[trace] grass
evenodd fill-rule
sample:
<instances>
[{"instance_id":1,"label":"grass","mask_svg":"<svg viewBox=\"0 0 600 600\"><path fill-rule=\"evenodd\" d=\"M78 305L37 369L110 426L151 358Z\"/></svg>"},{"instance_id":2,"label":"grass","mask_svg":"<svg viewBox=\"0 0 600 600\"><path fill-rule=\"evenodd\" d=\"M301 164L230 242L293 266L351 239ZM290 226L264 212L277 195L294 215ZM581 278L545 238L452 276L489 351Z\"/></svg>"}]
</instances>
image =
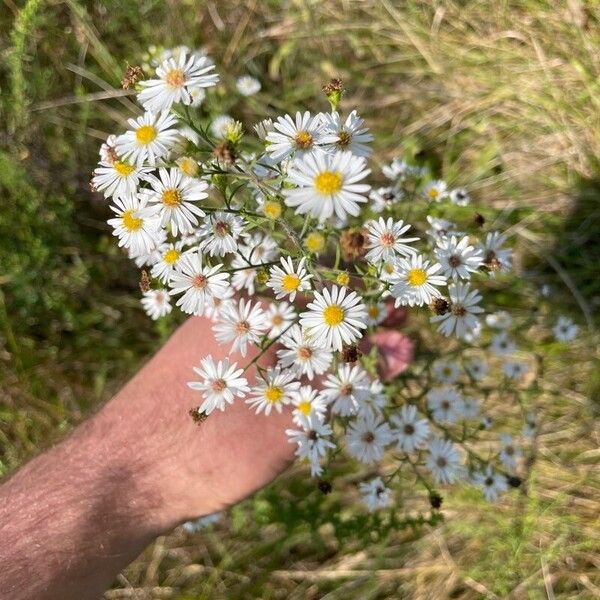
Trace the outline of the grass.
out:
<instances>
[{"instance_id":1,"label":"grass","mask_svg":"<svg viewBox=\"0 0 600 600\"><path fill-rule=\"evenodd\" d=\"M71 428L111 394L166 335L175 321L154 329L138 309L135 269L115 249L105 224L106 208L86 187L99 143L134 109L129 97L114 93L127 62L139 62L149 45L205 45L229 81L246 71L262 79L264 91L246 106L224 93L222 109L250 124L263 115L304 108L323 108L319 86L333 76L342 76L349 91L347 105L357 105L378 137L378 155L383 159L406 153L419 157L451 182L469 186L483 212L492 207L501 211L500 223L516 235L520 272L536 283L551 283L554 296L540 308L546 313L571 312L580 323L597 327L600 296L598 240L600 124L598 5L594 2L499 1L450 2L367 0L210 2L146 0L136 3L67 0L59 3L5 0L0 16L1 89L0 172L0 469L6 474ZM380 525L350 511L346 497L351 474L341 473L334 494L324 497L295 472L235 509L210 530L189 536L180 530L158 541L118 579L106 598L413 598L552 597L587 598L600 596L598 533L600 434L594 420L600 407L597 342L590 332L569 351L567 359L542 338L536 342L550 354L542 412L546 419L527 496L515 493L498 507L489 507L467 492L446 501L444 526L398 527L375 540ZM512 306L522 300L499 292L498 301Z\"/></svg>"}]
</instances>

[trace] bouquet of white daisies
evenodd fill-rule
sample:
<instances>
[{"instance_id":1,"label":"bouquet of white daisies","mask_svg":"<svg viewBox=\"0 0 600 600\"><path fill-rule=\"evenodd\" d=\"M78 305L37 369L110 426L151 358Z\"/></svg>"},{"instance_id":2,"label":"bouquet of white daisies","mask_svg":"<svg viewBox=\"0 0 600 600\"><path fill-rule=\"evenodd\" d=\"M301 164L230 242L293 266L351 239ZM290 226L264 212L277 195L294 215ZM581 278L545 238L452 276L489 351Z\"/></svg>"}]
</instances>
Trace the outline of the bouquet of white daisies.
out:
<instances>
[{"instance_id":1,"label":"bouquet of white daisies","mask_svg":"<svg viewBox=\"0 0 600 600\"><path fill-rule=\"evenodd\" d=\"M194 369L196 376L188 385L198 392L197 415L203 419L235 402L247 402L248 408L266 416L289 404L296 427L286 432L298 455L326 489L330 464L342 451L367 466L370 478L358 487L371 511L393 502L393 488L407 481L421 483L435 509L440 507L439 486L461 481L480 487L489 501L521 481L517 475L523 450L508 432L491 439L486 408L500 394L526 422L521 434L531 441L536 432L534 405L537 380L531 362L515 358L517 349L511 335L512 319L507 312L486 311L482 296L488 282L511 269L511 252L502 233L486 227L486 220L472 209L468 192L431 177L427 168L398 159L382 168L383 188L369 184L373 136L356 110L341 112L342 84L336 79L323 88L332 111L288 114L256 123L251 134L230 116L213 114L205 106L219 78L212 60L202 52L181 48L166 52L144 71L156 66L154 75L144 79L140 68L130 68L123 85L136 87L142 115L128 120L129 130L106 140L91 185L111 200L109 222L120 245L144 272L142 306L154 320L166 316L175 306L188 315L203 315L213 320L215 340L243 358L255 347L246 363L205 357ZM237 80L237 92L241 98L259 93L261 84L254 78L246 75ZM265 369L258 360L273 346L278 363ZM565 319L559 327L565 340L576 336L576 325ZM257 371L256 383L251 386L245 376L252 365ZM464 215L460 226L446 219L447 213Z\"/></svg>"}]
</instances>

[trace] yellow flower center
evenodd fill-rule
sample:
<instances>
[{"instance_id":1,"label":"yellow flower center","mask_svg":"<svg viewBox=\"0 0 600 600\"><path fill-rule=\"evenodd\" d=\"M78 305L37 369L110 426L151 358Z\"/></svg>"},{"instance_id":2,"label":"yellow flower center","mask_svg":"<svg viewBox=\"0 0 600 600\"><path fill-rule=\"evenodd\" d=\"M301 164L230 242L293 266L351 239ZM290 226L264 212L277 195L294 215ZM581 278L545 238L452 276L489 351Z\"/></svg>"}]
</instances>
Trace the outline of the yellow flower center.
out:
<instances>
[{"instance_id":1,"label":"yellow flower center","mask_svg":"<svg viewBox=\"0 0 600 600\"><path fill-rule=\"evenodd\" d=\"M274 326L278 326L282 324L283 322L283 318L281 315L277 314L276 314L272 316L271 321Z\"/></svg>"},{"instance_id":2,"label":"yellow flower center","mask_svg":"<svg viewBox=\"0 0 600 600\"><path fill-rule=\"evenodd\" d=\"M437 198L439 194L439 190L436 188L431 188L428 192L429 197L432 199L433 199Z\"/></svg>"},{"instance_id":3,"label":"yellow flower center","mask_svg":"<svg viewBox=\"0 0 600 600\"><path fill-rule=\"evenodd\" d=\"M122 215L122 219L123 225L128 231L133 232L138 231L143 225L143 219L134 216L134 210L126 210Z\"/></svg>"},{"instance_id":4,"label":"yellow flower center","mask_svg":"<svg viewBox=\"0 0 600 600\"><path fill-rule=\"evenodd\" d=\"M326 324L330 326L336 326L340 324L344 319L344 310L340 306L336 305L330 305L324 309L323 313L323 317Z\"/></svg>"},{"instance_id":5,"label":"yellow flower center","mask_svg":"<svg viewBox=\"0 0 600 600\"><path fill-rule=\"evenodd\" d=\"M322 195L331 195L339 192L342 187L342 177L339 172L325 171L316 176L314 180L315 190Z\"/></svg>"},{"instance_id":6,"label":"yellow flower center","mask_svg":"<svg viewBox=\"0 0 600 600\"><path fill-rule=\"evenodd\" d=\"M309 416L311 411L311 403L307 401L302 401L298 404L297 408L300 412L306 416Z\"/></svg>"},{"instance_id":7,"label":"yellow flower center","mask_svg":"<svg viewBox=\"0 0 600 600\"><path fill-rule=\"evenodd\" d=\"M274 404L275 403L280 402L283 396L283 390L279 387L273 386L269 386L265 392L265 396L268 401Z\"/></svg>"},{"instance_id":8,"label":"yellow flower center","mask_svg":"<svg viewBox=\"0 0 600 600\"><path fill-rule=\"evenodd\" d=\"M114 169L120 176L125 177L131 174L135 169L135 167L127 163L122 161L116 160L113 164Z\"/></svg>"},{"instance_id":9,"label":"yellow flower center","mask_svg":"<svg viewBox=\"0 0 600 600\"><path fill-rule=\"evenodd\" d=\"M157 132L155 127L150 125L143 125L136 130L136 139L139 144L143 145L147 145L151 143L157 136Z\"/></svg>"},{"instance_id":10,"label":"yellow flower center","mask_svg":"<svg viewBox=\"0 0 600 600\"><path fill-rule=\"evenodd\" d=\"M161 200L164 205L170 207L175 207L181 205L181 195L178 189L166 189L162 194Z\"/></svg>"},{"instance_id":11,"label":"yellow flower center","mask_svg":"<svg viewBox=\"0 0 600 600\"><path fill-rule=\"evenodd\" d=\"M168 85L173 88L179 88L183 86L185 82L185 76L184 72L180 69L172 69L165 75L165 80Z\"/></svg>"},{"instance_id":12,"label":"yellow flower center","mask_svg":"<svg viewBox=\"0 0 600 600\"><path fill-rule=\"evenodd\" d=\"M286 274L282 279L282 287L285 291L290 292L294 291L298 289L300 285L300 281L299 277L293 274Z\"/></svg>"},{"instance_id":13,"label":"yellow flower center","mask_svg":"<svg viewBox=\"0 0 600 600\"><path fill-rule=\"evenodd\" d=\"M305 150L311 147L313 143L313 136L309 132L305 131L299 131L295 136L294 140L296 147L302 150Z\"/></svg>"},{"instance_id":14,"label":"yellow flower center","mask_svg":"<svg viewBox=\"0 0 600 600\"><path fill-rule=\"evenodd\" d=\"M180 252L173 248L168 250L167 250L163 256L163 261L169 265L172 265L177 261L180 256Z\"/></svg>"},{"instance_id":15,"label":"yellow flower center","mask_svg":"<svg viewBox=\"0 0 600 600\"><path fill-rule=\"evenodd\" d=\"M311 252L315 253L319 252L323 250L325 245L325 239L323 235L317 232L313 232L306 237L305 244L307 249Z\"/></svg>"},{"instance_id":16,"label":"yellow flower center","mask_svg":"<svg viewBox=\"0 0 600 600\"><path fill-rule=\"evenodd\" d=\"M427 280L427 275L424 269L419 268L415 268L408 271L407 279L408 283L412 286L422 286Z\"/></svg>"},{"instance_id":17,"label":"yellow flower center","mask_svg":"<svg viewBox=\"0 0 600 600\"><path fill-rule=\"evenodd\" d=\"M368 315L373 319L377 318L379 314L379 308L376 306L370 306L368 309Z\"/></svg>"},{"instance_id":18,"label":"yellow flower center","mask_svg":"<svg viewBox=\"0 0 600 600\"><path fill-rule=\"evenodd\" d=\"M272 219L276 219L280 217L282 210L281 206L278 202L272 201L265 201L263 207L264 213L267 218Z\"/></svg>"}]
</instances>

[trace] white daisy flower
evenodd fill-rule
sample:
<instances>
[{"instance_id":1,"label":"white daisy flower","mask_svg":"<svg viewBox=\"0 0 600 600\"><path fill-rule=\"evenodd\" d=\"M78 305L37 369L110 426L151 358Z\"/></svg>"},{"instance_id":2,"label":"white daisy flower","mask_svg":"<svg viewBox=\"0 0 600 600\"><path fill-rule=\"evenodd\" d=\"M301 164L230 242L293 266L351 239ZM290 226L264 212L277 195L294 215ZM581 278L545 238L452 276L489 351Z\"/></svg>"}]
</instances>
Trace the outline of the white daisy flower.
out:
<instances>
[{"instance_id":1,"label":"white daisy flower","mask_svg":"<svg viewBox=\"0 0 600 600\"><path fill-rule=\"evenodd\" d=\"M467 397L463 398L462 407L462 414L461 416L465 419L472 419L477 417L479 413L480 409L480 402L477 398Z\"/></svg>"},{"instance_id":2,"label":"white daisy flower","mask_svg":"<svg viewBox=\"0 0 600 600\"><path fill-rule=\"evenodd\" d=\"M181 242L175 243L164 243L159 249L160 259L153 265L151 272L151 276L157 279L163 283L168 283L179 261L183 255Z\"/></svg>"},{"instance_id":3,"label":"white daisy flower","mask_svg":"<svg viewBox=\"0 0 600 600\"><path fill-rule=\"evenodd\" d=\"M159 213L162 227L171 226L172 232L175 236L180 232L185 234L191 233L198 222L197 217L205 217L205 212L193 203L208 197L206 192L208 185L205 181L186 177L178 168L159 168L159 178L153 176L150 181L153 190L147 192L149 201L155 203L159 208Z\"/></svg>"},{"instance_id":4,"label":"white daisy flower","mask_svg":"<svg viewBox=\"0 0 600 600\"><path fill-rule=\"evenodd\" d=\"M322 471L319 466L319 459L327 455L328 449L335 449L335 443L328 439L333 433L331 426L315 417L307 417L303 419L301 430L286 429L286 434L289 438L288 442L297 444L295 455L303 459L308 459L310 463L312 476L319 475Z\"/></svg>"},{"instance_id":5,"label":"white daisy flower","mask_svg":"<svg viewBox=\"0 0 600 600\"><path fill-rule=\"evenodd\" d=\"M377 477L368 482L363 482L359 484L359 490L362 496L362 501L371 513L381 508L384 508L391 505L392 501L391 496L391 490L384 485L381 478Z\"/></svg>"},{"instance_id":6,"label":"white daisy flower","mask_svg":"<svg viewBox=\"0 0 600 600\"><path fill-rule=\"evenodd\" d=\"M170 279L169 284L172 295L183 294L176 303L185 314L203 315L208 307L212 306L214 297L220 298L225 296L228 286L229 273L219 273L221 264L212 267L203 264L203 256L196 252L187 252L181 257Z\"/></svg>"},{"instance_id":7,"label":"white daisy flower","mask_svg":"<svg viewBox=\"0 0 600 600\"><path fill-rule=\"evenodd\" d=\"M235 124L235 119L228 115L224 114L218 116L214 118L211 124L210 129L212 136L218 139L224 139L229 131Z\"/></svg>"},{"instance_id":8,"label":"white daisy flower","mask_svg":"<svg viewBox=\"0 0 600 600\"><path fill-rule=\"evenodd\" d=\"M461 369L459 363L455 361L443 360L438 360L433 365L433 375L436 381L445 384L455 384L461 374Z\"/></svg>"},{"instance_id":9,"label":"white daisy flower","mask_svg":"<svg viewBox=\"0 0 600 600\"><path fill-rule=\"evenodd\" d=\"M536 435L538 431L537 417L534 412L529 412L526 419L526 422L523 427L522 432L523 436L529 439L533 439Z\"/></svg>"},{"instance_id":10,"label":"white daisy flower","mask_svg":"<svg viewBox=\"0 0 600 600\"><path fill-rule=\"evenodd\" d=\"M459 240L455 236L451 236L438 240L434 252L438 260L442 267L443 274L448 278L453 278L456 282L459 278L466 279L471 279L471 273L477 272L483 261L483 257L480 250L475 248L469 244L469 238L466 236Z\"/></svg>"},{"instance_id":11,"label":"white daisy flower","mask_svg":"<svg viewBox=\"0 0 600 600\"><path fill-rule=\"evenodd\" d=\"M386 446L392 442L393 438L390 428L387 422L383 421L381 417L367 412L366 414L358 416L349 425L346 437L347 450L350 455L360 461L366 464L373 464L382 458Z\"/></svg>"},{"instance_id":12,"label":"white daisy flower","mask_svg":"<svg viewBox=\"0 0 600 600\"><path fill-rule=\"evenodd\" d=\"M428 215L426 218L430 226L426 233L434 242L441 240L449 236L461 237L465 235L464 233L460 233L455 229L456 225L451 221L435 217Z\"/></svg>"},{"instance_id":13,"label":"white daisy flower","mask_svg":"<svg viewBox=\"0 0 600 600\"><path fill-rule=\"evenodd\" d=\"M254 95L261 90L261 84L259 80L249 75L245 75L239 77L236 82L236 87L238 91L241 95L246 97Z\"/></svg>"},{"instance_id":14,"label":"white daisy flower","mask_svg":"<svg viewBox=\"0 0 600 600\"><path fill-rule=\"evenodd\" d=\"M384 386L379 379L375 379L370 382L368 394L362 398L357 398L358 402L358 407L357 414L362 415L368 412L375 414L381 414L383 410L388 404L388 397L384 390Z\"/></svg>"},{"instance_id":15,"label":"white daisy flower","mask_svg":"<svg viewBox=\"0 0 600 600\"><path fill-rule=\"evenodd\" d=\"M366 227L368 240L367 247L368 251L365 256L366 260L378 265L380 261L391 261L396 255L409 256L416 253L416 250L408 244L419 240L419 237L401 237L411 228L410 224L405 224L402 220L394 221L391 217L386 220L380 217L377 221L373 220L366 222Z\"/></svg>"},{"instance_id":16,"label":"white daisy flower","mask_svg":"<svg viewBox=\"0 0 600 600\"><path fill-rule=\"evenodd\" d=\"M379 213L392 208L397 203L403 199L403 192L399 188L393 187L383 187L370 191L369 198L371 201L370 207L374 212Z\"/></svg>"},{"instance_id":17,"label":"white daisy flower","mask_svg":"<svg viewBox=\"0 0 600 600\"><path fill-rule=\"evenodd\" d=\"M521 379L528 373L529 369L529 365L522 361L507 361L503 366L503 371L505 376L513 380L517 380Z\"/></svg>"},{"instance_id":18,"label":"white daisy flower","mask_svg":"<svg viewBox=\"0 0 600 600\"><path fill-rule=\"evenodd\" d=\"M387 308L384 302L378 302L372 303L366 305L367 313L366 322L368 326L375 326L379 324L384 321L387 317Z\"/></svg>"},{"instance_id":19,"label":"white daisy flower","mask_svg":"<svg viewBox=\"0 0 600 600\"><path fill-rule=\"evenodd\" d=\"M408 175L410 171L410 167L406 161L399 159L393 159L390 165L386 165L382 167L382 172L385 177L393 181L402 180Z\"/></svg>"},{"instance_id":20,"label":"white daisy flower","mask_svg":"<svg viewBox=\"0 0 600 600\"><path fill-rule=\"evenodd\" d=\"M423 191L423 195L427 200L439 202L447 198L448 198L448 191L447 184L442 180L434 180L427 183L424 187Z\"/></svg>"},{"instance_id":21,"label":"white daisy flower","mask_svg":"<svg viewBox=\"0 0 600 600\"><path fill-rule=\"evenodd\" d=\"M460 455L458 451L451 441L439 438L433 438L429 445L429 452L426 461L426 466L431 472L435 481L439 484L452 484L457 480L461 472L460 463Z\"/></svg>"},{"instance_id":22,"label":"white daisy flower","mask_svg":"<svg viewBox=\"0 0 600 600\"><path fill-rule=\"evenodd\" d=\"M233 304L225 307L220 311L219 319L213 327L216 340L221 344L232 342L229 354L239 351L242 356L246 357L248 344L257 344L268 327L266 316L260 304L240 299L238 305Z\"/></svg>"},{"instance_id":23,"label":"white daisy flower","mask_svg":"<svg viewBox=\"0 0 600 600\"><path fill-rule=\"evenodd\" d=\"M308 273L304 266L305 262L305 257L301 258L296 268L290 257L285 258L281 257L280 261L283 268L276 266L271 267L270 272L270 277L266 285L274 290L276 299L280 299L288 296L290 301L293 302L297 293L311 288L310 281L312 275Z\"/></svg>"},{"instance_id":24,"label":"white daisy flower","mask_svg":"<svg viewBox=\"0 0 600 600\"><path fill-rule=\"evenodd\" d=\"M291 369L299 376L305 375L310 380L326 371L329 367L333 359L333 355L331 351L315 344L313 340L303 334L302 330L298 325L294 325L283 335L279 341L285 347L277 351L279 363L282 367Z\"/></svg>"},{"instance_id":25,"label":"white daisy flower","mask_svg":"<svg viewBox=\"0 0 600 600\"><path fill-rule=\"evenodd\" d=\"M362 337L361 329L366 329L366 308L361 298L355 291L349 292L347 288L333 285L330 290L326 288L321 292L315 291L313 301L307 305L307 311L300 314L300 323L304 332L314 343L326 348L341 351L344 344L351 344Z\"/></svg>"},{"instance_id":26,"label":"white daisy flower","mask_svg":"<svg viewBox=\"0 0 600 600\"><path fill-rule=\"evenodd\" d=\"M142 307L148 315L154 320L155 320L168 314L172 311L172 306L170 302L170 295L168 291L163 289L158 290L149 290L145 292L141 300Z\"/></svg>"},{"instance_id":27,"label":"white daisy flower","mask_svg":"<svg viewBox=\"0 0 600 600\"><path fill-rule=\"evenodd\" d=\"M290 115L279 117L273 125L273 130L268 132L266 136L267 145L266 151L274 161L279 162L288 157L293 156L297 158L301 158L314 152L322 142L322 125L320 115L312 116L307 110L304 114L297 112L294 121Z\"/></svg>"},{"instance_id":28,"label":"white daisy flower","mask_svg":"<svg viewBox=\"0 0 600 600\"><path fill-rule=\"evenodd\" d=\"M306 385L291 393L292 404L294 407L292 414L294 423L301 426L306 422L306 419L316 419L320 421L324 421L327 408L327 404L324 398L317 393L319 392L310 386Z\"/></svg>"},{"instance_id":29,"label":"white daisy flower","mask_svg":"<svg viewBox=\"0 0 600 600\"><path fill-rule=\"evenodd\" d=\"M447 282L445 277L439 274L441 267L438 263L431 264L423 255L413 254L408 259L399 258L395 264L395 276L392 280L393 286L390 293L396 299L395 306L417 306L429 304L435 298L441 296L436 286L445 286Z\"/></svg>"},{"instance_id":30,"label":"white daisy flower","mask_svg":"<svg viewBox=\"0 0 600 600\"><path fill-rule=\"evenodd\" d=\"M473 474L473 481L477 486L482 488L485 499L490 502L496 501L501 493L506 491L509 488L505 477L502 475L495 472L491 465L487 465L486 470Z\"/></svg>"},{"instance_id":31,"label":"white daisy flower","mask_svg":"<svg viewBox=\"0 0 600 600\"><path fill-rule=\"evenodd\" d=\"M189 387L202 393L204 399L197 412L208 415L216 409L224 411L227 404L233 404L235 397L242 398L250 391L246 378L242 377L244 369L237 369L237 363L230 364L227 359L215 362L212 356L207 356L200 361L200 367L193 367L194 370L203 380L188 382Z\"/></svg>"},{"instance_id":32,"label":"white daisy flower","mask_svg":"<svg viewBox=\"0 0 600 600\"><path fill-rule=\"evenodd\" d=\"M439 388L435 388L431 390L426 394L428 409L432 412L432 416L435 421L439 423L454 423L461 417L463 409L463 398L459 391L455 388L448 386L444 386Z\"/></svg>"},{"instance_id":33,"label":"white daisy flower","mask_svg":"<svg viewBox=\"0 0 600 600\"><path fill-rule=\"evenodd\" d=\"M373 151L367 144L373 141L374 137L364 125L364 120L360 118L356 110L353 110L344 121L338 112L323 115L323 136L321 142L334 150L349 151L356 156L369 157Z\"/></svg>"},{"instance_id":34,"label":"white daisy flower","mask_svg":"<svg viewBox=\"0 0 600 600\"><path fill-rule=\"evenodd\" d=\"M522 457L522 452L517 448L511 435L507 434L501 434L500 439L502 448L499 455L499 459L506 468L510 470L515 470L517 467L517 460Z\"/></svg>"},{"instance_id":35,"label":"white daisy flower","mask_svg":"<svg viewBox=\"0 0 600 600\"><path fill-rule=\"evenodd\" d=\"M332 412L341 416L346 416L357 413L362 403L370 394L370 380L365 370L358 365L351 366L345 363L339 366L336 374L329 374L323 384L322 395L332 407Z\"/></svg>"},{"instance_id":36,"label":"white daisy flower","mask_svg":"<svg viewBox=\"0 0 600 600\"><path fill-rule=\"evenodd\" d=\"M199 235L203 238L200 244L200 249L211 256L216 256L223 257L225 254L237 252L239 238L246 224L245 220L236 214L219 211L213 213L202 223L198 229Z\"/></svg>"},{"instance_id":37,"label":"white daisy flower","mask_svg":"<svg viewBox=\"0 0 600 600\"><path fill-rule=\"evenodd\" d=\"M508 333L506 331L502 331L502 332L493 337L490 348L496 355L501 356L512 354L516 351L516 346L514 342L508 337Z\"/></svg>"},{"instance_id":38,"label":"white daisy flower","mask_svg":"<svg viewBox=\"0 0 600 600\"><path fill-rule=\"evenodd\" d=\"M449 285L449 295L451 303L450 311L442 315L435 315L429 319L431 323L439 323L438 330L447 337L455 333L458 338L464 338L466 334L474 330L477 326L479 322L476 315L484 312L484 310L479 304L483 298L476 289L472 291L468 283L458 283Z\"/></svg>"},{"instance_id":39,"label":"white daisy flower","mask_svg":"<svg viewBox=\"0 0 600 600\"><path fill-rule=\"evenodd\" d=\"M564 316L560 316L553 328L554 335L557 341L562 342L572 342L577 336L579 328L570 318Z\"/></svg>"},{"instance_id":40,"label":"white daisy flower","mask_svg":"<svg viewBox=\"0 0 600 600\"><path fill-rule=\"evenodd\" d=\"M231 266L234 270L232 280L232 284L236 290L246 289L251 297L255 292L255 280L258 272L257 267L265 263L271 262L279 255L279 250L277 245L272 238L258 234L254 234L253 236L246 238L247 243L239 243L237 252L232 261Z\"/></svg>"},{"instance_id":41,"label":"white daisy flower","mask_svg":"<svg viewBox=\"0 0 600 600\"><path fill-rule=\"evenodd\" d=\"M292 325L297 318L297 315L294 307L287 302L282 302L280 303L271 303L267 311L266 315L269 328L267 335L271 339L277 338Z\"/></svg>"},{"instance_id":42,"label":"white daisy flower","mask_svg":"<svg viewBox=\"0 0 600 600\"><path fill-rule=\"evenodd\" d=\"M288 180L296 185L296 189L283 189L286 205L295 208L296 215L308 213L322 221L330 218L334 214L341 219L345 219L346 215L357 216L360 212L359 204L368 201L364 194L370 190L370 185L358 183L370 173L364 158L355 156L348 152L336 152L332 154L319 153L305 156L302 160L295 161L288 171Z\"/></svg>"},{"instance_id":43,"label":"white daisy flower","mask_svg":"<svg viewBox=\"0 0 600 600\"><path fill-rule=\"evenodd\" d=\"M100 158L100 162L110 164L116 160L117 160L116 145L117 135L112 134L107 137L105 142L101 146L99 152Z\"/></svg>"},{"instance_id":44,"label":"white daisy flower","mask_svg":"<svg viewBox=\"0 0 600 600\"><path fill-rule=\"evenodd\" d=\"M118 136L116 143L116 150L120 157L133 164L141 165L145 162L154 167L158 159L165 157L176 142L178 133L175 127L177 123L176 117L166 112L156 114L148 112L136 119L128 119L128 123L131 129L122 135Z\"/></svg>"},{"instance_id":45,"label":"white daisy flower","mask_svg":"<svg viewBox=\"0 0 600 600\"><path fill-rule=\"evenodd\" d=\"M156 70L156 78L141 81L140 86L144 89L138 94L137 98L147 111L156 113L165 110L169 110L174 103L182 103L190 106L194 100L191 92L216 85L219 80L219 74L209 72L215 68L212 62L205 57L188 56L185 51L179 54L178 58L168 58Z\"/></svg>"},{"instance_id":46,"label":"white daisy flower","mask_svg":"<svg viewBox=\"0 0 600 600\"><path fill-rule=\"evenodd\" d=\"M129 258L135 262L136 266L140 269L147 266L151 267L160 261L161 257L160 252L160 248L163 247L167 239L167 234L164 229L160 229L160 222L158 218L156 218L156 224L157 228L155 232L153 242L150 251L147 253L137 254L129 248L128 253Z\"/></svg>"},{"instance_id":47,"label":"white daisy flower","mask_svg":"<svg viewBox=\"0 0 600 600\"><path fill-rule=\"evenodd\" d=\"M129 249L132 256L148 255L155 249L155 241L159 227L159 220L156 215L156 208L147 205L146 200L137 196L128 196L123 198L113 198L114 204L110 208L117 216L107 220L108 224L113 228L113 234L118 237L118 245Z\"/></svg>"},{"instance_id":48,"label":"white daisy flower","mask_svg":"<svg viewBox=\"0 0 600 600\"><path fill-rule=\"evenodd\" d=\"M392 432L393 437L396 442L398 451L413 452L423 447L424 444L429 436L430 430L427 419L419 419L416 406L410 405L403 405L400 410L400 414L395 414L390 417L390 421L393 427Z\"/></svg>"},{"instance_id":49,"label":"white daisy flower","mask_svg":"<svg viewBox=\"0 0 600 600\"><path fill-rule=\"evenodd\" d=\"M254 129L257 135L260 140L264 141L270 132L274 131L274 125L272 119L267 118L254 125Z\"/></svg>"},{"instance_id":50,"label":"white daisy flower","mask_svg":"<svg viewBox=\"0 0 600 600\"><path fill-rule=\"evenodd\" d=\"M504 330L508 329L512 323L512 317L507 311L501 310L487 315L486 315L485 319L487 326L494 328Z\"/></svg>"},{"instance_id":51,"label":"white daisy flower","mask_svg":"<svg viewBox=\"0 0 600 600\"><path fill-rule=\"evenodd\" d=\"M477 381L481 380L488 374L489 370L489 366L487 362L482 358L476 358L471 359L465 363L465 369L470 376Z\"/></svg>"},{"instance_id":52,"label":"white daisy flower","mask_svg":"<svg viewBox=\"0 0 600 600\"><path fill-rule=\"evenodd\" d=\"M246 289L249 296L253 296L255 293L255 282L258 271L256 267L249 265L249 260L245 255L250 252L238 247L238 253L233 258L231 264L232 269L236 269L232 273L232 286L237 290Z\"/></svg>"},{"instance_id":53,"label":"white daisy flower","mask_svg":"<svg viewBox=\"0 0 600 600\"><path fill-rule=\"evenodd\" d=\"M294 380L295 376L294 372L283 372L278 368L268 368L263 380L254 387L251 392L251 397L246 400L247 404L256 409L257 414L264 412L267 417L272 410L282 413L282 406L292 402L292 393L300 388L300 383Z\"/></svg>"},{"instance_id":54,"label":"white daisy flower","mask_svg":"<svg viewBox=\"0 0 600 600\"><path fill-rule=\"evenodd\" d=\"M130 164L126 161L122 160L114 160L110 162L101 162L99 166L95 169L92 184L97 191L103 192L105 197L115 197L132 196L136 195L138 186L141 180L145 179L145 175L152 170L151 167L143 167Z\"/></svg>"},{"instance_id":55,"label":"white daisy flower","mask_svg":"<svg viewBox=\"0 0 600 600\"><path fill-rule=\"evenodd\" d=\"M224 292L223 296L219 297L213 296L212 301L205 304L204 316L215 322L220 318L221 311L233 305L235 292L231 286L228 286Z\"/></svg>"},{"instance_id":56,"label":"white daisy flower","mask_svg":"<svg viewBox=\"0 0 600 600\"><path fill-rule=\"evenodd\" d=\"M493 422L490 416L489 415L485 415L481 417L480 423L482 428L488 430L492 428Z\"/></svg>"},{"instance_id":57,"label":"white daisy flower","mask_svg":"<svg viewBox=\"0 0 600 600\"><path fill-rule=\"evenodd\" d=\"M450 193L450 199L452 203L458 206L467 206L470 202L471 198L467 190L461 187L462 188L457 188L453 189Z\"/></svg>"},{"instance_id":58,"label":"white daisy flower","mask_svg":"<svg viewBox=\"0 0 600 600\"><path fill-rule=\"evenodd\" d=\"M483 256L483 264L490 269L491 272L498 271L507 271L511 269L511 265L512 251L503 247L506 241L506 236L496 232L489 232L486 236L485 242L478 244L478 248L481 252Z\"/></svg>"}]
</instances>

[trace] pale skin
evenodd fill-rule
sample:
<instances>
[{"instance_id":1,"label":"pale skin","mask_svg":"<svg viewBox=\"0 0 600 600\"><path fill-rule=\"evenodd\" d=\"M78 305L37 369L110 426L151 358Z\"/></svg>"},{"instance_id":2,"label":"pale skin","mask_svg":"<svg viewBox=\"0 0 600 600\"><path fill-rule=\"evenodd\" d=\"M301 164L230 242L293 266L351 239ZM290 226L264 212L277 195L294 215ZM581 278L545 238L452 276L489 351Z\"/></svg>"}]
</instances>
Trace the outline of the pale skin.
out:
<instances>
[{"instance_id":1,"label":"pale skin","mask_svg":"<svg viewBox=\"0 0 600 600\"><path fill-rule=\"evenodd\" d=\"M210 321L200 317L188 320L112 400L61 443L29 462L0 487L0 591L10 600L80 600L98 598L113 582L117 574L157 536L190 519L215 512L236 503L276 477L291 461L295 447L287 441L285 429L291 426L290 411L272 412L270 416L257 415L240 399L223 412L215 411L201 424L195 423L187 412L202 401L200 394L185 385L196 376L191 367L211 353L216 360L227 357L227 348L214 342ZM255 356L251 353L245 359L238 355L230 357L243 367ZM273 358L265 355L258 363L264 366ZM253 368L246 375L252 384L256 373Z\"/></svg>"}]
</instances>

